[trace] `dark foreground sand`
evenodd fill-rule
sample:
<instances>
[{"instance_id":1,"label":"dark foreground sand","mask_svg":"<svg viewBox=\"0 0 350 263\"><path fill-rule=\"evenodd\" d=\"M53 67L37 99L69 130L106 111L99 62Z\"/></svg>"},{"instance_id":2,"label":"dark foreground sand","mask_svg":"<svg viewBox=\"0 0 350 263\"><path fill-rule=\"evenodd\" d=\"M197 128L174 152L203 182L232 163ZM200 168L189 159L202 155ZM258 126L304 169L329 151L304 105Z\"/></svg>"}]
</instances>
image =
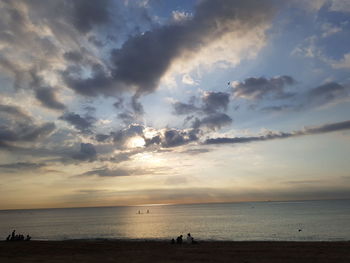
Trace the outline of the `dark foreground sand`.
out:
<instances>
[{"instance_id":1,"label":"dark foreground sand","mask_svg":"<svg viewBox=\"0 0 350 263\"><path fill-rule=\"evenodd\" d=\"M287 262L310 263L315 262L320 263L325 262L346 263L350 263L350 242L204 242L194 245L174 245L164 242L140 241L136 242L128 241L32 241L28 242L0 242L0 263L23 262L104 262L148 262L152 263L161 262L239 262L251 263L256 262L262 263Z\"/></svg>"}]
</instances>

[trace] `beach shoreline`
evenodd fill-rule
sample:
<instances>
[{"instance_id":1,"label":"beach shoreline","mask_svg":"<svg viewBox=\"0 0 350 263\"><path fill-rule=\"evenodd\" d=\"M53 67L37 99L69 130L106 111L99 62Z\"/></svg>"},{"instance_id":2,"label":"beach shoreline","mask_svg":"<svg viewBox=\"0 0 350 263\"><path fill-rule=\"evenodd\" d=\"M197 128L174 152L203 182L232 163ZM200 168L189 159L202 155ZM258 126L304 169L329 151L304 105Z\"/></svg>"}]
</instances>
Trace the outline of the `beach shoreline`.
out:
<instances>
[{"instance_id":1,"label":"beach shoreline","mask_svg":"<svg viewBox=\"0 0 350 263\"><path fill-rule=\"evenodd\" d=\"M243 262L247 263L262 262L296 262L300 263L307 262L350 262L350 241L321 241L311 242L305 241L301 242L297 241L202 241L197 244L185 244L179 245L164 241L148 240L141 241L125 240L72 240L58 241L0 242L0 262L7 262L11 263L22 262L50 262L54 263L63 262L163 262Z\"/></svg>"}]
</instances>

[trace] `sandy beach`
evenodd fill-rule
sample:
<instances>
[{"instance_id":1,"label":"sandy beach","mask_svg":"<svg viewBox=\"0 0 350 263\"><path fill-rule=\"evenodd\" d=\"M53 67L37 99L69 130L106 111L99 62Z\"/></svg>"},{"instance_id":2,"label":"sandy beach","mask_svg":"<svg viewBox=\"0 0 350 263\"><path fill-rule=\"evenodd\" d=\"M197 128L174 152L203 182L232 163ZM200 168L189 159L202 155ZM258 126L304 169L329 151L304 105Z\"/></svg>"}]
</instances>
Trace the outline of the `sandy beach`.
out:
<instances>
[{"instance_id":1,"label":"sandy beach","mask_svg":"<svg viewBox=\"0 0 350 263\"><path fill-rule=\"evenodd\" d=\"M28 242L0 242L0 262L56 262L158 262L233 262L252 263L257 262L262 263L285 262L283 263L294 262L302 263L319 262L317 263L328 262L346 263L350 262L350 242L203 242L193 245L173 245L166 242L144 241L32 241Z\"/></svg>"}]
</instances>

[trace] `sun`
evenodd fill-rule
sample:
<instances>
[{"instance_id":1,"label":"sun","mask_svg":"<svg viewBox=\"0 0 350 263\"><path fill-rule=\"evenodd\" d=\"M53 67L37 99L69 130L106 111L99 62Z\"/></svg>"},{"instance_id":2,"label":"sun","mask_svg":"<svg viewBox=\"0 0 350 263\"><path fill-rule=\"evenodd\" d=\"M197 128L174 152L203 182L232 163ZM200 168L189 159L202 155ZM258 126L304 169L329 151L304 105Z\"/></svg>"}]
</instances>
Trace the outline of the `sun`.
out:
<instances>
[{"instance_id":1,"label":"sun","mask_svg":"<svg viewBox=\"0 0 350 263\"><path fill-rule=\"evenodd\" d=\"M142 137L138 136L134 137L132 137L128 142L128 147L131 148L140 148L145 146L145 141Z\"/></svg>"}]
</instances>

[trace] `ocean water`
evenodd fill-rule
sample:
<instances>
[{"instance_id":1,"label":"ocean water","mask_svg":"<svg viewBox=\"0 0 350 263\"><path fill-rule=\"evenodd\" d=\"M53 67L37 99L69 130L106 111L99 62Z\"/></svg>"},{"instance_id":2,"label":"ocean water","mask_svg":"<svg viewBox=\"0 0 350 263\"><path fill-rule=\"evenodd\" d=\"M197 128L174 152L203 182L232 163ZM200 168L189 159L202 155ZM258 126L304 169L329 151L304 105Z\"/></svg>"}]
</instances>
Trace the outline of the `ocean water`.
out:
<instances>
[{"instance_id":1,"label":"ocean water","mask_svg":"<svg viewBox=\"0 0 350 263\"><path fill-rule=\"evenodd\" d=\"M350 240L350 200L335 200L331 201L266 202L210 204L117 207L83 208L20 210L0 210L0 237L6 238L14 228L18 232L25 234L29 233L35 240L97 239L131 239L169 240L181 234L186 235L189 231L196 240L245 240L326 241Z\"/></svg>"}]
</instances>

